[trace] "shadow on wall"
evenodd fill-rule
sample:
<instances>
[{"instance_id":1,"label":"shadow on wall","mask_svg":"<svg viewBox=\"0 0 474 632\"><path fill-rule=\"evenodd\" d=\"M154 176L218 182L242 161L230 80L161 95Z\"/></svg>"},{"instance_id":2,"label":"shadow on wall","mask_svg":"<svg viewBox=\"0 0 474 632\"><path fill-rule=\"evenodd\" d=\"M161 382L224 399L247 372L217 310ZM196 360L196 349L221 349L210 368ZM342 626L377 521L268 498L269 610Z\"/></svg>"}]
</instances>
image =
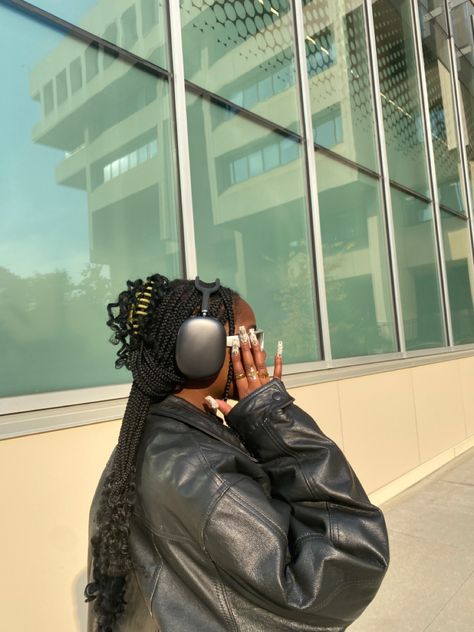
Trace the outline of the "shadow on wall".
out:
<instances>
[{"instance_id":1,"label":"shadow on wall","mask_svg":"<svg viewBox=\"0 0 474 632\"><path fill-rule=\"evenodd\" d=\"M84 589L87 582L87 569L84 567L78 574L73 581L72 586L72 599L74 606L74 620L77 621L77 625L75 629L81 632L87 632L87 605L84 600Z\"/></svg>"}]
</instances>

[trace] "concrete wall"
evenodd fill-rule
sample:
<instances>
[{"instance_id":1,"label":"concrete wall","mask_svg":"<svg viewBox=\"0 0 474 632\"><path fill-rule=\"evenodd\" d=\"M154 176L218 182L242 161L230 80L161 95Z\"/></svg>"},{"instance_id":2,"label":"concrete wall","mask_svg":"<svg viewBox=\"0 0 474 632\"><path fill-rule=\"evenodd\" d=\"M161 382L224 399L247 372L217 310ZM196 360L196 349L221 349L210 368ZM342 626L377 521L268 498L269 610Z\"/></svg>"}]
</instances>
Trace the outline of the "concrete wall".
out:
<instances>
[{"instance_id":1,"label":"concrete wall","mask_svg":"<svg viewBox=\"0 0 474 632\"><path fill-rule=\"evenodd\" d=\"M85 606L82 595L86 577L87 527L89 506L98 478L117 439L120 423L115 421L0 441L0 491L2 502L0 537L2 544L2 570L0 576L0 598L1 628L13 632L81 632L85 630ZM451 361L292 389L297 404L312 414L324 431L341 446L374 503L378 504L397 493L474 444L474 356Z\"/></svg>"}]
</instances>

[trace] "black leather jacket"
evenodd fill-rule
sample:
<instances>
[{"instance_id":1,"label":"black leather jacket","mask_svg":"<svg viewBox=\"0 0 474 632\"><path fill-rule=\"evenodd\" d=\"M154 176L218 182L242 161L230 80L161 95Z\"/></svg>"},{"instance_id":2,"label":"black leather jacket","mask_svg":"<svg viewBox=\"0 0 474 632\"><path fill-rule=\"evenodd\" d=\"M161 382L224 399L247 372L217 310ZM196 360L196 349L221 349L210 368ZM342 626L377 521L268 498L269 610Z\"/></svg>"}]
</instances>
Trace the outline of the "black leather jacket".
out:
<instances>
[{"instance_id":1,"label":"black leather jacket","mask_svg":"<svg viewBox=\"0 0 474 632\"><path fill-rule=\"evenodd\" d=\"M226 419L229 426L173 394L151 407L137 457L137 500L129 537L134 568L128 580L125 611L116 628L120 632L287 632L343 631L359 616L375 596L389 565L388 538L383 513L370 502L353 470L338 446L321 431L313 419L295 404L281 381L274 379L237 403ZM90 518L90 536L94 532L97 501L109 460L94 497ZM88 631L96 630L90 601Z\"/></svg>"}]
</instances>

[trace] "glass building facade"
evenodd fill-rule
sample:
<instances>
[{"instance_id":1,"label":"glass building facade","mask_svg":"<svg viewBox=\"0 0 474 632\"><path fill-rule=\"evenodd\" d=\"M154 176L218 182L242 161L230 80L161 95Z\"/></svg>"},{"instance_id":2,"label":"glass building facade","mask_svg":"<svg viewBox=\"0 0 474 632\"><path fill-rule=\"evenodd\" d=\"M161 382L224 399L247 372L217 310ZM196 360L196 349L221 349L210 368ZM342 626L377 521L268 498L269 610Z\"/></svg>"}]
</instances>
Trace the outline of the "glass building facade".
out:
<instances>
[{"instance_id":1,"label":"glass building facade","mask_svg":"<svg viewBox=\"0 0 474 632\"><path fill-rule=\"evenodd\" d=\"M0 396L12 412L29 409L33 394L67 392L68 403L98 399L96 388L128 383L130 374L114 370L115 349L108 342L105 307L130 280L158 272L170 276L216 278L239 291L254 308L270 354L278 338L284 339L287 374L442 352L474 345L473 201L474 197L474 3L431 0L183 0L179 3L160 0L0 1L0 303Z\"/></svg>"}]
</instances>

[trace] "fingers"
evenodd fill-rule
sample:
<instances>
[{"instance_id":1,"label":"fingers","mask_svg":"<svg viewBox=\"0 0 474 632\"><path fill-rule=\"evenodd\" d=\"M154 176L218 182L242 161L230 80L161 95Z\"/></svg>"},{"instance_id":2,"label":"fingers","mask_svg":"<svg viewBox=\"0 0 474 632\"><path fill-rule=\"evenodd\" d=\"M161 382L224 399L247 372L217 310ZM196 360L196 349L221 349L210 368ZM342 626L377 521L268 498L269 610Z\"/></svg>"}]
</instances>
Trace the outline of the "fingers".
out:
<instances>
[{"instance_id":1,"label":"fingers","mask_svg":"<svg viewBox=\"0 0 474 632\"><path fill-rule=\"evenodd\" d=\"M254 357L253 351L250 345L250 339L244 326L239 327L240 349L245 373L247 377L247 388L249 392L257 389L262 383L257 373L256 363Z\"/></svg>"},{"instance_id":2,"label":"fingers","mask_svg":"<svg viewBox=\"0 0 474 632\"><path fill-rule=\"evenodd\" d=\"M249 338L250 342L251 350L253 354L254 361L258 376L261 384L268 382L270 378L266 366L266 353L260 349L260 345L252 327L249 331Z\"/></svg>"},{"instance_id":3,"label":"fingers","mask_svg":"<svg viewBox=\"0 0 474 632\"><path fill-rule=\"evenodd\" d=\"M283 342L279 339L277 346L277 352L275 356L274 363L274 368L273 377L281 380L282 374L283 362L282 358L283 346Z\"/></svg>"},{"instance_id":4,"label":"fingers","mask_svg":"<svg viewBox=\"0 0 474 632\"><path fill-rule=\"evenodd\" d=\"M216 414L219 409L224 415L224 416L228 414L233 409L226 401L218 399L214 399L211 395L204 397L205 403L213 414Z\"/></svg>"},{"instance_id":5,"label":"fingers","mask_svg":"<svg viewBox=\"0 0 474 632\"><path fill-rule=\"evenodd\" d=\"M234 375L234 379L236 384L238 395L241 400L248 392L248 382L244 368L242 362L238 340L234 340L231 352L231 360L233 365Z\"/></svg>"},{"instance_id":6,"label":"fingers","mask_svg":"<svg viewBox=\"0 0 474 632\"><path fill-rule=\"evenodd\" d=\"M266 368L266 353L262 350L253 330L249 329L249 335L242 325L239 329L239 341L234 340L231 352L231 359L234 371L234 378L239 400L266 383L271 379ZM210 396L206 396L205 402L210 411L216 414L219 409L225 417L233 408L223 400L217 400ZM283 342L278 340L277 351L274 360L273 378L281 379L282 375L283 363L282 355L283 349Z\"/></svg>"}]
</instances>

